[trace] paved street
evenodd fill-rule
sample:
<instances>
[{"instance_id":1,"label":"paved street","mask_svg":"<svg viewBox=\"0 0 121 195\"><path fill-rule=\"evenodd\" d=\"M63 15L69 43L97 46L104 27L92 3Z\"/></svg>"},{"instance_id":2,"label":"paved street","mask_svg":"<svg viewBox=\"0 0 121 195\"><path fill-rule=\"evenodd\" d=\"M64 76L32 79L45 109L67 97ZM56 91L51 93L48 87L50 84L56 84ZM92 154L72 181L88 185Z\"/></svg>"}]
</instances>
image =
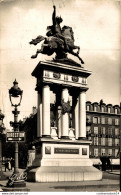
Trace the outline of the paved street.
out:
<instances>
[{"instance_id":1,"label":"paved street","mask_svg":"<svg viewBox=\"0 0 121 195\"><path fill-rule=\"evenodd\" d=\"M30 189L30 192L40 192L38 191L45 192L72 192L76 191L77 192L81 191L94 192L99 192L116 191L120 191L120 186L119 188L120 181L119 183L120 179L119 171L113 171L112 173L110 172L103 172L103 177L102 181L87 181L81 182L68 182L50 183L40 183L30 182L26 182L27 187ZM7 180L3 181L0 181L0 189L6 185ZM4 172L7 177L11 175L13 171L6 171L8 172ZM20 172L22 171L21 169Z\"/></svg>"}]
</instances>

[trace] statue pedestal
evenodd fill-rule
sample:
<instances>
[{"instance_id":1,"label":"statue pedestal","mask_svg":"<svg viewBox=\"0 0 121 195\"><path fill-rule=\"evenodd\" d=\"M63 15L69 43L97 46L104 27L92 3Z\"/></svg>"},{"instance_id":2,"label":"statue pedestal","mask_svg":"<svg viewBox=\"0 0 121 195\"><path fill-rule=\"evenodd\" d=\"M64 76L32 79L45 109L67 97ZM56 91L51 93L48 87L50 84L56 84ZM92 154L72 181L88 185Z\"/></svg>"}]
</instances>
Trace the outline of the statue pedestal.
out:
<instances>
[{"instance_id":1,"label":"statue pedestal","mask_svg":"<svg viewBox=\"0 0 121 195\"><path fill-rule=\"evenodd\" d=\"M35 159L32 164L28 172L28 176L27 177L29 181L46 182L74 181L97 180L102 180L102 172L95 168L89 158L89 146L92 142L86 139L86 91L88 90L87 83L87 78L92 73L77 64L62 64L62 63L46 61L47 62L40 62L35 69L32 74L32 76L35 76L37 80L36 91L38 91L38 100L37 123L37 135L38 139L33 142L36 148L36 152ZM55 94L55 103L54 107L55 119L55 127L51 127L50 114L50 90ZM69 103L69 98L71 98L73 102ZM70 114L72 120L70 122Z\"/></svg>"},{"instance_id":2,"label":"statue pedestal","mask_svg":"<svg viewBox=\"0 0 121 195\"><path fill-rule=\"evenodd\" d=\"M28 173L28 181L43 182L51 182L72 181L78 181L97 180L101 180L102 178L102 172L94 167L93 168L92 162L89 158L89 147L90 141L86 140L78 140L80 141L74 140L75 141L69 140L54 140L46 138L42 138L35 143L37 144L36 151L37 151L35 160L33 163L33 167Z\"/></svg>"}]
</instances>

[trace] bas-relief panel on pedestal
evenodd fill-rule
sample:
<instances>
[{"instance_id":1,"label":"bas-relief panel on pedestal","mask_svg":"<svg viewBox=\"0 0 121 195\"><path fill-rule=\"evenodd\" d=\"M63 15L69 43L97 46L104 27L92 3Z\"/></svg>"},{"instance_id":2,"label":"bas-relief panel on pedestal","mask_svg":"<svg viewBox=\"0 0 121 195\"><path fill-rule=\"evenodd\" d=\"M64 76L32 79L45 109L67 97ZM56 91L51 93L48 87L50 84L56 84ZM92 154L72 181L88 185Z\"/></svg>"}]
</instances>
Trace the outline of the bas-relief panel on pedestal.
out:
<instances>
[{"instance_id":1,"label":"bas-relief panel on pedestal","mask_svg":"<svg viewBox=\"0 0 121 195\"><path fill-rule=\"evenodd\" d=\"M57 73L52 71L48 71L44 70L43 73L43 80L45 80L49 79L50 82L51 80L56 82L57 83L61 82L59 81L63 82L68 81L68 85L69 83L78 84L87 85L87 79L84 77L79 76L75 75L66 74L62 73ZM39 82L38 83L39 85Z\"/></svg>"}]
</instances>

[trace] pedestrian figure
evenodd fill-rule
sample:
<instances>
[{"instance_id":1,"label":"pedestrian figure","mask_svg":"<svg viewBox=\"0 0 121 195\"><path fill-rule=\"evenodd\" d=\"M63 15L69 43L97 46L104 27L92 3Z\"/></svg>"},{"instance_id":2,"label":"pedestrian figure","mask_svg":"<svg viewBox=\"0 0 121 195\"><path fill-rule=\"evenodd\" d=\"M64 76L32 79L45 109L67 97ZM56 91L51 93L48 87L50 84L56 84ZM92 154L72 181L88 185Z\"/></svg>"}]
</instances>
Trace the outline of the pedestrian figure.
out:
<instances>
[{"instance_id":1,"label":"pedestrian figure","mask_svg":"<svg viewBox=\"0 0 121 195\"><path fill-rule=\"evenodd\" d=\"M7 165L7 161L5 161L5 171L6 173Z\"/></svg>"},{"instance_id":2,"label":"pedestrian figure","mask_svg":"<svg viewBox=\"0 0 121 195\"><path fill-rule=\"evenodd\" d=\"M11 168L14 168L15 162L14 158L12 158L11 164Z\"/></svg>"},{"instance_id":3,"label":"pedestrian figure","mask_svg":"<svg viewBox=\"0 0 121 195\"><path fill-rule=\"evenodd\" d=\"M101 169L101 163L99 161L98 165L100 171Z\"/></svg>"},{"instance_id":4,"label":"pedestrian figure","mask_svg":"<svg viewBox=\"0 0 121 195\"><path fill-rule=\"evenodd\" d=\"M11 168L11 164L9 160L8 162L8 169L10 172Z\"/></svg>"},{"instance_id":5,"label":"pedestrian figure","mask_svg":"<svg viewBox=\"0 0 121 195\"><path fill-rule=\"evenodd\" d=\"M112 163L112 159L110 159L110 167L112 173L113 166Z\"/></svg>"},{"instance_id":6,"label":"pedestrian figure","mask_svg":"<svg viewBox=\"0 0 121 195\"><path fill-rule=\"evenodd\" d=\"M7 160L5 163L5 173L7 168L10 172L9 168L9 164Z\"/></svg>"},{"instance_id":7,"label":"pedestrian figure","mask_svg":"<svg viewBox=\"0 0 121 195\"><path fill-rule=\"evenodd\" d=\"M106 158L102 156L101 158L100 156L100 159L102 163L102 171L106 171Z\"/></svg>"},{"instance_id":8,"label":"pedestrian figure","mask_svg":"<svg viewBox=\"0 0 121 195\"><path fill-rule=\"evenodd\" d=\"M11 171L13 167L14 169L14 160L11 156L10 162L11 166Z\"/></svg>"},{"instance_id":9,"label":"pedestrian figure","mask_svg":"<svg viewBox=\"0 0 121 195\"><path fill-rule=\"evenodd\" d=\"M109 171L110 167L110 158L107 158L107 168Z\"/></svg>"}]
</instances>

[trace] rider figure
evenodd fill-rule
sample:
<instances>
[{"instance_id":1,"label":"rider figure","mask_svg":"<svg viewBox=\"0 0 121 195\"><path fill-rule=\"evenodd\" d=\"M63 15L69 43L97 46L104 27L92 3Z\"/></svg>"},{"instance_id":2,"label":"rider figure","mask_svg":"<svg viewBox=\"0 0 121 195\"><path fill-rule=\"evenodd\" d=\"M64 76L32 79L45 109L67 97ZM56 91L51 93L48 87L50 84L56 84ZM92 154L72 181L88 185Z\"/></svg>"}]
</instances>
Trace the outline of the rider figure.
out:
<instances>
[{"instance_id":1,"label":"rider figure","mask_svg":"<svg viewBox=\"0 0 121 195\"><path fill-rule=\"evenodd\" d=\"M48 28L51 30L45 35L49 36L53 36L52 35L63 40L64 42L65 49L68 50L69 49L67 43L66 44L66 39L62 34L60 23L64 20L60 17L56 16L56 8L57 7L53 6L54 9L52 17L53 25L52 26L48 26Z\"/></svg>"}]
</instances>

